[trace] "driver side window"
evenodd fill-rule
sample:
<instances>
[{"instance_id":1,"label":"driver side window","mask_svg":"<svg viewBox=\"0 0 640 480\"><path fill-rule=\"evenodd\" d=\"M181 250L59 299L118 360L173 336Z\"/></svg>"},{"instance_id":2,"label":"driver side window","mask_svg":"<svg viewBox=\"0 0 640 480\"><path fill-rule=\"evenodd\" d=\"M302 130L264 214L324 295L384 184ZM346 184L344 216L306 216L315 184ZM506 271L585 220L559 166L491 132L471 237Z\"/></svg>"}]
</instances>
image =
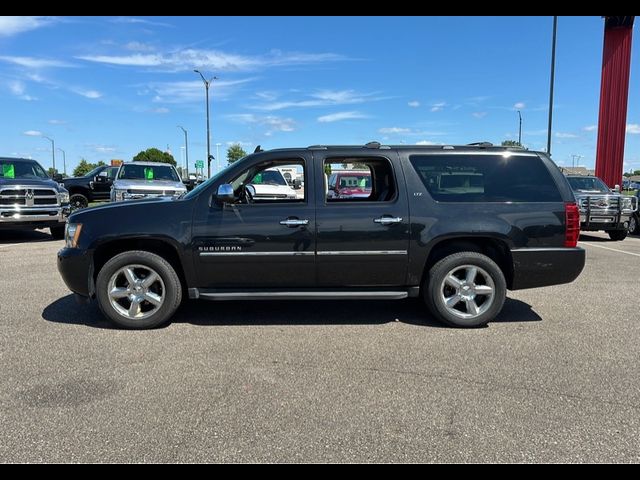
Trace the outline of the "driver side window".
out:
<instances>
[{"instance_id":1,"label":"driver side window","mask_svg":"<svg viewBox=\"0 0 640 480\"><path fill-rule=\"evenodd\" d=\"M287 203L301 203L306 202L305 182L306 172L304 161L300 159L286 159L281 160L272 160L253 165L239 175L231 182L237 202L241 204Z\"/></svg>"}]
</instances>

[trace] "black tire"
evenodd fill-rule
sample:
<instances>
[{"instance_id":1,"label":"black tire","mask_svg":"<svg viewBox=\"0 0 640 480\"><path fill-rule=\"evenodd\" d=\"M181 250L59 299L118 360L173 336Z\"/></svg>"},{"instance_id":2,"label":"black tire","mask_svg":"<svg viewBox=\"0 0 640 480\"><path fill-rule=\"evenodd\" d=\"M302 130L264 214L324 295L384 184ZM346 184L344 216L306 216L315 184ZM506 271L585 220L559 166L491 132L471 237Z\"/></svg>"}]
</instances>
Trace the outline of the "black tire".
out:
<instances>
[{"instance_id":1,"label":"black tire","mask_svg":"<svg viewBox=\"0 0 640 480\"><path fill-rule=\"evenodd\" d=\"M84 195L79 193L75 193L70 196L70 204L71 210L78 210L87 207L89 203L88 198Z\"/></svg>"},{"instance_id":2,"label":"black tire","mask_svg":"<svg viewBox=\"0 0 640 480\"><path fill-rule=\"evenodd\" d=\"M437 262L431 269L423 287L423 297L431 313L442 322L455 327L479 327L484 325L495 318L502 309L506 296L506 283L503 272L492 259L482 254L474 252L459 252L450 255ZM475 268L477 273L471 282L467 284L467 276L464 280L458 275L470 272ZM458 280L458 287L452 287L444 280L455 276L454 281ZM459 297L458 301L447 306L445 302L445 297L453 303ZM492 294L487 293L488 289L492 289Z\"/></svg>"},{"instance_id":3,"label":"black tire","mask_svg":"<svg viewBox=\"0 0 640 480\"><path fill-rule=\"evenodd\" d=\"M610 239L614 241L621 241L625 239L627 237L628 231L627 229L624 229L620 230L612 230L608 232Z\"/></svg>"},{"instance_id":4,"label":"black tire","mask_svg":"<svg viewBox=\"0 0 640 480\"><path fill-rule=\"evenodd\" d=\"M48 228L50 229L50 233L53 239L57 240L61 240L64 239L65 227L64 223L63 225Z\"/></svg>"},{"instance_id":5,"label":"black tire","mask_svg":"<svg viewBox=\"0 0 640 480\"><path fill-rule=\"evenodd\" d=\"M639 234L640 232L640 224L638 216L636 214L632 214L630 218L628 232L630 234Z\"/></svg>"},{"instance_id":6,"label":"black tire","mask_svg":"<svg viewBox=\"0 0 640 480\"><path fill-rule=\"evenodd\" d=\"M122 253L109 260L101 269L97 276L96 289L96 295L100 309L104 315L118 326L130 329L148 329L157 327L169 321L180 304L182 297L182 288L180 280L174 268L163 258L150 252L136 250ZM118 272L129 266L133 266L134 269L143 271L147 269L157 274L161 280L154 282L155 287L161 286L161 295L156 291L155 295L160 295L163 300L160 306L156 307L144 300L137 300L140 305L139 313L145 315L150 315L145 318L132 318L118 311L112 303L112 299L109 294L109 288L113 278L118 278ZM130 296L118 300L125 311L133 302L129 300ZM141 310L145 308L152 307L147 313ZM144 276L138 279L144 281Z\"/></svg>"}]
</instances>

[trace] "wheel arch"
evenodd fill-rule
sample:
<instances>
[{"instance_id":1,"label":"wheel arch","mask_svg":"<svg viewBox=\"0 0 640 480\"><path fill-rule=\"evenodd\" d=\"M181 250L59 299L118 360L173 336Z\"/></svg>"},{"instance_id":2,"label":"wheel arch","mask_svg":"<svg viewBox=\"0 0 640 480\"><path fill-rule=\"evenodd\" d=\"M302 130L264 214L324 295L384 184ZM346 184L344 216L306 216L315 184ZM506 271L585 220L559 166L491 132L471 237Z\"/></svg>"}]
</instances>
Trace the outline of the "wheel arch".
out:
<instances>
[{"instance_id":1,"label":"wheel arch","mask_svg":"<svg viewBox=\"0 0 640 480\"><path fill-rule=\"evenodd\" d=\"M505 278L507 285L507 289L512 287L514 274L513 269L513 262L508 241L502 238L491 236L478 236L460 235L462 236L449 237L436 240L432 245L423 267L420 285L422 287L428 278L429 270L440 260L452 254L460 252L467 251L483 254L492 259L500 268Z\"/></svg>"}]
</instances>

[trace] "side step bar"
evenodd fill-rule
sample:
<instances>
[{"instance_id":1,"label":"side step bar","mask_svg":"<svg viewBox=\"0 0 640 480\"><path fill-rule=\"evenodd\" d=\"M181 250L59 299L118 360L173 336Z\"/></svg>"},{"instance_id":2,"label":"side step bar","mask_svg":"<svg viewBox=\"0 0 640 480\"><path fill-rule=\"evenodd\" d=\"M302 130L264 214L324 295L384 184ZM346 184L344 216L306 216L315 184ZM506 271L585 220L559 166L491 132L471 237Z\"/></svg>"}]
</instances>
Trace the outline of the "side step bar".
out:
<instances>
[{"instance_id":1,"label":"side step bar","mask_svg":"<svg viewBox=\"0 0 640 480\"><path fill-rule=\"evenodd\" d=\"M196 288L189 288L189 298L194 299L200 299L220 301L235 300L349 300L368 299L397 300L417 296L417 289L413 289L390 291L334 291L330 290L308 291L236 291L230 292L201 290Z\"/></svg>"}]
</instances>

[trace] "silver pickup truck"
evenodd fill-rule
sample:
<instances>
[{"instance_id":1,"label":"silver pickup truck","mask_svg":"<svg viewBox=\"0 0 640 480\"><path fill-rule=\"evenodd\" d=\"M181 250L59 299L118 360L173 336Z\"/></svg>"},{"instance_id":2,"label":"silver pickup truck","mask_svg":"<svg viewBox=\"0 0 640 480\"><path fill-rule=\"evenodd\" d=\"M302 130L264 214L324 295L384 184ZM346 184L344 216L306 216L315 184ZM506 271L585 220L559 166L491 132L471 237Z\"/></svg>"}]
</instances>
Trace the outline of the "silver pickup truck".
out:
<instances>
[{"instance_id":1,"label":"silver pickup truck","mask_svg":"<svg viewBox=\"0 0 640 480\"><path fill-rule=\"evenodd\" d=\"M0 229L26 229L49 228L54 239L63 239L64 231L66 220L70 212L68 191L57 182L48 177L42 166L34 160L17 158L0 158Z\"/></svg>"},{"instance_id":2,"label":"silver pickup truck","mask_svg":"<svg viewBox=\"0 0 640 480\"><path fill-rule=\"evenodd\" d=\"M616 191L612 191L600 178L592 176L569 175L567 179L573 190L580 212L581 231L606 231L612 240L619 241L626 238L632 214L637 211L637 198L623 195Z\"/></svg>"}]
</instances>

